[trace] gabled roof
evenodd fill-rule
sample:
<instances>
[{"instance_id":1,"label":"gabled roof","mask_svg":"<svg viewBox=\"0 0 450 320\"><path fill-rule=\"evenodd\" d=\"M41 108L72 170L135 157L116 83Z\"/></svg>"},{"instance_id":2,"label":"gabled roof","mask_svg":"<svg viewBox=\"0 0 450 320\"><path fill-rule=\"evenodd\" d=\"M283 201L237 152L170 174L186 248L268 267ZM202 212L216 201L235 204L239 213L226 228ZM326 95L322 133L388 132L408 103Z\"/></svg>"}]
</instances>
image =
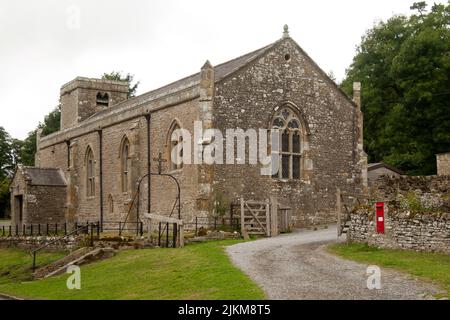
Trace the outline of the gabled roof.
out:
<instances>
[{"instance_id":1,"label":"gabled roof","mask_svg":"<svg viewBox=\"0 0 450 320\"><path fill-rule=\"evenodd\" d=\"M13 178L13 180L19 171L23 177L28 185L39 186L53 186L62 187L67 186L66 181L60 169L52 168L42 168L32 167L18 166Z\"/></svg>"},{"instance_id":2,"label":"gabled roof","mask_svg":"<svg viewBox=\"0 0 450 320\"><path fill-rule=\"evenodd\" d=\"M161 96L176 92L198 85L200 82L200 72L194 74L159 88L122 102L108 109L106 109L91 116L90 118L94 118L108 113L118 108L134 99L139 99L146 100L152 97ZM262 55L281 41L280 40L269 45L234 59L218 65L214 67L215 77L215 81L216 83L222 80L227 76L242 68L255 59Z\"/></svg>"},{"instance_id":3,"label":"gabled roof","mask_svg":"<svg viewBox=\"0 0 450 320\"><path fill-rule=\"evenodd\" d=\"M370 163L372 164L368 164L368 171L372 171L381 168L385 168L392 171L397 173L401 175L403 175L403 172L400 170L394 167L384 163Z\"/></svg>"},{"instance_id":4,"label":"gabled roof","mask_svg":"<svg viewBox=\"0 0 450 320\"><path fill-rule=\"evenodd\" d=\"M218 83L230 75L245 67L279 44L287 40L292 41L300 52L335 89L356 108L354 102L342 90L317 64L291 37L285 37L259 49L218 65L214 67L215 77L215 82ZM91 116L90 118L97 118L126 106L138 99L147 102L152 100L157 97L160 97L199 85L200 81L200 72L194 74L159 88L122 102L110 108L97 113Z\"/></svg>"},{"instance_id":5,"label":"gabled roof","mask_svg":"<svg viewBox=\"0 0 450 320\"><path fill-rule=\"evenodd\" d=\"M96 113L76 126L65 130L66 131L71 130L79 126L93 123L99 119L110 115L119 114L128 110L151 102L157 99L162 98L174 93L180 92L187 89L190 89L200 84L200 72L194 74L159 88L119 103L104 110ZM354 107L358 107L343 91L315 62L293 39L288 36L284 36L280 40L254 51L224 63L218 65L214 67L215 75L215 82L217 83L234 74L240 70L248 66L274 48L285 41L292 41L297 48L327 82L345 99ZM62 130L43 138L48 138L60 134Z\"/></svg>"}]
</instances>

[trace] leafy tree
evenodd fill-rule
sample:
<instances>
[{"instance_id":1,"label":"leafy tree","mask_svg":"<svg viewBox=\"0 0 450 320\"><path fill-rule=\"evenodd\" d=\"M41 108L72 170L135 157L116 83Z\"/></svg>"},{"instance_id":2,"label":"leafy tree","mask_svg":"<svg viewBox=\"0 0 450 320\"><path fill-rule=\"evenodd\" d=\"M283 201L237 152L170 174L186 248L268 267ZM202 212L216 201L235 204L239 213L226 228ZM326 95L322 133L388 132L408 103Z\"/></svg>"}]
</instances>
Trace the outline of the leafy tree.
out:
<instances>
[{"instance_id":1,"label":"leafy tree","mask_svg":"<svg viewBox=\"0 0 450 320\"><path fill-rule=\"evenodd\" d=\"M3 127L0 127L0 180L4 179L10 176L13 169L13 157L11 151L11 138L10 136Z\"/></svg>"},{"instance_id":2,"label":"leafy tree","mask_svg":"<svg viewBox=\"0 0 450 320\"><path fill-rule=\"evenodd\" d=\"M21 163L26 166L33 166L35 162L36 144L36 142L37 130L33 130L28 134L27 138L23 141L22 140L22 144L20 152Z\"/></svg>"},{"instance_id":3,"label":"leafy tree","mask_svg":"<svg viewBox=\"0 0 450 320\"><path fill-rule=\"evenodd\" d=\"M42 129L42 135L45 136L49 135L60 130L61 108L61 106L58 106L52 111L47 115L45 116L44 121L44 122L39 124L38 128Z\"/></svg>"},{"instance_id":4,"label":"leafy tree","mask_svg":"<svg viewBox=\"0 0 450 320\"><path fill-rule=\"evenodd\" d=\"M19 158L21 161L21 163L27 166L34 166L34 159L36 151L36 144L37 130L42 128L42 136L45 136L51 134L60 130L60 119L61 115L60 106L58 106L52 111L44 117L44 122L39 124L37 128L29 133L26 139L20 143L16 143L20 146Z\"/></svg>"},{"instance_id":5,"label":"leafy tree","mask_svg":"<svg viewBox=\"0 0 450 320\"><path fill-rule=\"evenodd\" d=\"M5 218L7 212L9 208L9 200L10 196L9 187L9 179L4 178L6 179L0 179L0 218Z\"/></svg>"},{"instance_id":6,"label":"leafy tree","mask_svg":"<svg viewBox=\"0 0 450 320\"><path fill-rule=\"evenodd\" d=\"M110 73L104 73L101 79L108 80L120 81L124 81L128 82L129 91L128 94L128 98L134 97L136 93L138 87L140 83L139 81L134 84L132 84L134 79L134 75L132 75L129 73L125 75L122 75L122 72L113 71Z\"/></svg>"},{"instance_id":7,"label":"leafy tree","mask_svg":"<svg viewBox=\"0 0 450 320\"><path fill-rule=\"evenodd\" d=\"M380 22L364 35L362 42L342 84L344 91L351 93L352 82L360 80L363 84L363 111L365 115L365 146L371 162L383 161L398 167L409 174L435 174L436 170L435 153L450 151L450 67L450 5L434 5L430 12L426 13L426 3L421 2L414 4L411 8L419 12L409 17L395 16L386 22Z\"/></svg>"},{"instance_id":8,"label":"leafy tree","mask_svg":"<svg viewBox=\"0 0 450 320\"><path fill-rule=\"evenodd\" d=\"M2 219L5 215L9 202L9 179L14 169L14 158L12 152L12 140L10 136L3 127L0 127L0 216Z\"/></svg>"}]
</instances>

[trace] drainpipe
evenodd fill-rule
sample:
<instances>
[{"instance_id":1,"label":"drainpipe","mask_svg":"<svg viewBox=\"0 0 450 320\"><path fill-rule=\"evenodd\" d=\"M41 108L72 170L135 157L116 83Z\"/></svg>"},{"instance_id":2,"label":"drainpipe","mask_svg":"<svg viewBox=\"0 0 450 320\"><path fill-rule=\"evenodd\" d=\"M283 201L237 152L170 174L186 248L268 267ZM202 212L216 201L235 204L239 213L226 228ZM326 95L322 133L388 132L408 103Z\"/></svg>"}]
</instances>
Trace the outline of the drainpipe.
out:
<instances>
[{"instance_id":1,"label":"drainpipe","mask_svg":"<svg viewBox=\"0 0 450 320\"><path fill-rule=\"evenodd\" d=\"M148 178L147 176L148 182L148 190L147 210L149 214L151 210L151 140L151 114L150 112L145 116L147 123L147 170Z\"/></svg>"},{"instance_id":2,"label":"drainpipe","mask_svg":"<svg viewBox=\"0 0 450 320\"><path fill-rule=\"evenodd\" d=\"M104 213L103 200L103 132L101 128L97 131L99 135L99 145L100 153L99 160L100 170L99 174L100 176L99 180L100 188L100 228L102 232L103 230Z\"/></svg>"},{"instance_id":3,"label":"drainpipe","mask_svg":"<svg viewBox=\"0 0 450 320\"><path fill-rule=\"evenodd\" d=\"M66 140L67 150L67 168L69 171L71 163L70 162L70 140Z\"/></svg>"}]
</instances>

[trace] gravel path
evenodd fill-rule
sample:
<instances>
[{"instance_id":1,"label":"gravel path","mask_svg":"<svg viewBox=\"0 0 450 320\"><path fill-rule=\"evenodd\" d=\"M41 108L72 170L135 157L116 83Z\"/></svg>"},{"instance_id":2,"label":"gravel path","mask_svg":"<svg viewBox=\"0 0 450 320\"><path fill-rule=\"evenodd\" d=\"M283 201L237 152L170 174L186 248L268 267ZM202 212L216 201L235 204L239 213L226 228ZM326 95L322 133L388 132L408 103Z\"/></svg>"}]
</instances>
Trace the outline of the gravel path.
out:
<instances>
[{"instance_id":1,"label":"gravel path","mask_svg":"<svg viewBox=\"0 0 450 320\"><path fill-rule=\"evenodd\" d=\"M278 300L282 299L291 300L351 300L355 299L368 300L376 299L391 300L403 300L432 299L432 295L441 292L431 285L418 280L408 275L391 270L381 269L382 290L368 290L366 283L367 279L366 272L368 265L357 263L339 258L326 252L326 246L336 241L337 228L333 227L325 230L315 231L300 231L293 234L239 244L228 247L227 251L235 265L241 269L263 288L270 300Z\"/></svg>"}]
</instances>

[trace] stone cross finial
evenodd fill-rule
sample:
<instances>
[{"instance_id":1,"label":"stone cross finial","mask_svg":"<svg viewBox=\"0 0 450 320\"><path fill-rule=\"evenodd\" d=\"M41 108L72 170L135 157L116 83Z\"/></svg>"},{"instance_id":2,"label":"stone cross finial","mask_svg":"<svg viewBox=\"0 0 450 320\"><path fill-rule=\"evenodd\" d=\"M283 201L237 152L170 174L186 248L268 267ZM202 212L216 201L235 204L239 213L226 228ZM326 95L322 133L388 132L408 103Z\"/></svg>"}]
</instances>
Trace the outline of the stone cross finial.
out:
<instances>
[{"instance_id":1,"label":"stone cross finial","mask_svg":"<svg viewBox=\"0 0 450 320\"><path fill-rule=\"evenodd\" d=\"M288 38L289 36L289 26L286 24L284 27L283 38Z\"/></svg>"},{"instance_id":2,"label":"stone cross finial","mask_svg":"<svg viewBox=\"0 0 450 320\"><path fill-rule=\"evenodd\" d=\"M161 175L162 173L162 164L165 162L167 162L167 160L163 159L163 157L162 153L159 153L159 157L157 158L153 158L153 160L158 162L158 174Z\"/></svg>"}]
</instances>

